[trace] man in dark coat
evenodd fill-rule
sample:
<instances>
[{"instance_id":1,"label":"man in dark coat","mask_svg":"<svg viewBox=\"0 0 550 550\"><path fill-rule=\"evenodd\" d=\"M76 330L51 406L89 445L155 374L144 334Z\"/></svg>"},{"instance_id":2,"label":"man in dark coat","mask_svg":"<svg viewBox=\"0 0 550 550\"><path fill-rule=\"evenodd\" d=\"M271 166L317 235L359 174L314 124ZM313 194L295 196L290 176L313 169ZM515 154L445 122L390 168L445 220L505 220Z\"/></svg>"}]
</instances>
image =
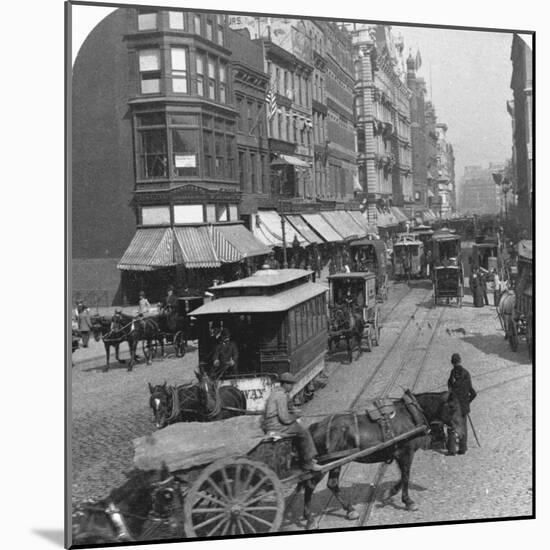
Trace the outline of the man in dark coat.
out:
<instances>
[{"instance_id":1,"label":"man in dark coat","mask_svg":"<svg viewBox=\"0 0 550 550\"><path fill-rule=\"evenodd\" d=\"M458 454L465 454L467 450L467 416L470 411L470 404L477 394L472 385L470 374L461 364L461 356L457 353L453 353L451 358L452 368L448 382L449 391L458 399L461 408L463 436L459 441L459 447ZM450 455L456 454L456 442L457 438L454 430L449 429L448 434L447 447Z\"/></svg>"},{"instance_id":2,"label":"man in dark coat","mask_svg":"<svg viewBox=\"0 0 550 550\"><path fill-rule=\"evenodd\" d=\"M87 349L90 336L91 326L91 322L89 309L83 304L79 306L78 325L78 329L81 335L83 347Z\"/></svg>"},{"instance_id":3,"label":"man in dark coat","mask_svg":"<svg viewBox=\"0 0 550 550\"><path fill-rule=\"evenodd\" d=\"M178 299L175 295L173 286L170 285L167 290L167 295L164 301L164 309L166 316L167 327L169 332L173 334L176 332L177 328ZM171 340L169 337L167 340Z\"/></svg>"},{"instance_id":4,"label":"man in dark coat","mask_svg":"<svg viewBox=\"0 0 550 550\"><path fill-rule=\"evenodd\" d=\"M216 347L212 358L214 367L218 375L218 376L228 369L233 369L236 373L238 364L239 354L238 349L235 343L230 339L230 335L228 330L225 328L221 331L220 340Z\"/></svg>"}]
</instances>

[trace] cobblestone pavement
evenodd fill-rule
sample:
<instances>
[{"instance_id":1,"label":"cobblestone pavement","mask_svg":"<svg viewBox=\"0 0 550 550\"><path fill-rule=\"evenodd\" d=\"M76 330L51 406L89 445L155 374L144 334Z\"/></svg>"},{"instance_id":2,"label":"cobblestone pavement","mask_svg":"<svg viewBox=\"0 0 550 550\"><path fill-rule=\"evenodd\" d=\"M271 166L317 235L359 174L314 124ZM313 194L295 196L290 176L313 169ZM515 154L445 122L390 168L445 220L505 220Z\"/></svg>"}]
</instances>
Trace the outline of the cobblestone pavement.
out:
<instances>
[{"instance_id":1,"label":"cobblestone pavement","mask_svg":"<svg viewBox=\"0 0 550 550\"><path fill-rule=\"evenodd\" d=\"M381 360L391 350L384 365L364 395L373 398L386 388L391 374L402 365L407 366L388 395L399 396L403 387L412 387L420 364L424 367L413 390L419 391L444 390L450 369L450 354L459 352L479 394L472 407L472 418L482 445L478 448L470 429L468 454L449 458L435 451L420 451L416 455L412 470L411 496L420 508L415 512L406 512L399 498L395 498L393 504L382 507L378 501L367 525L381 525L527 515L532 512L532 468L531 367L525 343L521 343L518 352L511 352L500 328L494 307L473 308L468 295L462 309L455 306L432 308L429 284L414 282L409 290L405 284L392 285L389 300L382 307L383 325L380 346L351 364L340 363L338 354L327 362L328 383L304 409L306 415L344 411ZM148 383L178 383L192 379L197 357L193 351L181 359L172 358L154 362L152 366L139 365L129 374L123 365L106 373L100 372L105 361L86 349L89 356L73 367L72 399L73 421L73 500L105 494L124 480L124 472L132 466L132 439L154 430L148 403ZM353 464L343 469L341 486L360 512L378 466ZM320 529L355 526L334 503L323 480L314 494L313 512L318 514ZM293 502L283 530L303 530L303 524L296 519L301 516L302 497ZM397 468L390 465L381 488L397 479Z\"/></svg>"}]
</instances>

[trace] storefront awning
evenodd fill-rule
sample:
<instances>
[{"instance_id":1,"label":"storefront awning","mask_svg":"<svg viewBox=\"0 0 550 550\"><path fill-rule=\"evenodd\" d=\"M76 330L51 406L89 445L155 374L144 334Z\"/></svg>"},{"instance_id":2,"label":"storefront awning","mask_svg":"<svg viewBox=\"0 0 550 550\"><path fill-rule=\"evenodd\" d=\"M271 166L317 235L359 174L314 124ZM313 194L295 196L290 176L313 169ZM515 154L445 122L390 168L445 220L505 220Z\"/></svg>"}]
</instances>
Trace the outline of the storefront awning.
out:
<instances>
[{"instance_id":1,"label":"storefront awning","mask_svg":"<svg viewBox=\"0 0 550 550\"><path fill-rule=\"evenodd\" d=\"M386 228L393 227L398 225L398 221L391 213L378 210L377 217L377 226L380 228Z\"/></svg>"},{"instance_id":2,"label":"storefront awning","mask_svg":"<svg viewBox=\"0 0 550 550\"><path fill-rule=\"evenodd\" d=\"M358 238L365 235L362 229L353 221L346 211L342 210L338 211L322 211L321 214L325 219L344 239Z\"/></svg>"},{"instance_id":3,"label":"storefront awning","mask_svg":"<svg viewBox=\"0 0 550 550\"><path fill-rule=\"evenodd\" d=\"M391 211L393 215L399 223L405 223L409 221L409 217L403 210L398 207L392 206Z\"/></svg>"},{"instance_id":4,"label":"storefront awning","mask_svg":"<svg viewBox=\"0 0 550 550\"><path fill-rule=\"evenodd\" d=\"M272 249L260 241L242 224L212 225L212 241L219 260L223 263L232 263L240 261L246 258L269 254Z\"/></svg>"},{"instance_id":5,"label":"storefront awning","mask_svg":"<svg viewBox=\"0 0 550 550\"><path fill-rule=\"evenodd\" d=\"M308 241L312 244L320 244L324 243L323 239L316 234L305 221L300 215L285 215L286 220Z\"/></svg>"},{"instance_id":6,"label":"storefront awning","mask_svg":"<svg viewBox=\"0 0 550 550\"><path fill-rule=\"evenodd\" d=\"M309 168L311 166L307 162L297 157L290 155L280 154L277 159L271 162L271 166L278 166L291 165L299 167Z\"/></svg>"},{"instance_id":7,"label":"storefront awning","mask_svg":"<svg viewBox=\"0 0 550 550\"><path fill-rule=\"evenodd\" d=\"M116 267L121 270L144 271L150 271L161 268L168 267L175 265L181 257L180 252L175 242L171 228L140 228L136 232L126 251Z\"/></svg>"},{"instance_id":8,"label":"storefront awning","mask_svg":"<svg viewBox=\"0 0 550 550\"><path fill-rule=\"evenodd\" d=\"M183 227L174 227L174 235L182 253L183 259L182 263L187 268L214 268L219 267L221 263L217 255L207 226L187 226Z\"/></svg>"},{"instance_id":9,"label":"storefront awning","mask_svg":"<svg viewBox=\"0 0 550 550\"><path fill-rule=\"evenodd\" d=\"M367 234L372 232L372 226L368 222L365 216L362 215L360 211L347 211L347 213L362 230Z\"/></svg>"},{"instance_id":10,"label":"storefront awning","mask_svg":"<svg viewBox=\"0 0 550 550\"><path fill-rule=\"evenodd\" d=\"M312 214L302 214L302 218L327 242L339 242L343 240L342 236L334 230L330 224L318 213Z\"/></svg>"},{"instance_id":11,"label":"storefront awning","mask_svg":"<svg viewBox=\"0 0 550 550\"><path fill-rule=\"evenodd\" d=\"M520 242L519 240L518 251L518 255L525 259L532 260L533 255L532 250L532 240L521 240Z\"/></svg>"},{"instance_id":12,"label":"storefront awning","mask_svg":"<svg viewBox=\"0 0 550 550\"><path fill-rule=\"evenodd\" d=\"M257 213L256 218L257 221L254 228L254 235L261 241L268 246L272 246L283 247L282 227L281 218L277 212L273 210L262 210ZM286 247L291 247L296 240L302 246L309 244L301 234L297 232L291 224L285 224L285 233Z\"/></svg>"}]
</instances>

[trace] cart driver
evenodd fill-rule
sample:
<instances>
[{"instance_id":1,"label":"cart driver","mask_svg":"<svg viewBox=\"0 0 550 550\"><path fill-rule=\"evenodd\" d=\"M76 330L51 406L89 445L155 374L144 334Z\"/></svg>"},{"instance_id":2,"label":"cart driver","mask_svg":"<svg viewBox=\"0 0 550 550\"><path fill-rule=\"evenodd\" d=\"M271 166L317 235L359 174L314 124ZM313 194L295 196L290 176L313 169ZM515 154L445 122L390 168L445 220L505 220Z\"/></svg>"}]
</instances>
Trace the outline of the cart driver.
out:
<instances>
[{"instance_id":1,"label":"cart driver","mask_svg":"<svg viewBox=\"0 0 550 550\"><path fill-rule=\"evenodd\" d=\"M239 354L238 349L234 341L231 340L229 331L225 328L223 328L220 335L220 340L215 349L212 360L213 360L213 366L217 374L216 378L220 376L228 369L230 369L236 372L238 363Z\"/></svg>"},{"instance_id":2,"label":"cart driver","mask_svg":"<svg viewBox=\"0 0 550 550\"><path fill-rule=\"evenodd\" d=\"M296 381L294 377L289 371L281 375L279 379L281 386L275 386L271 392L267 400L264 416L264 422L263 426L265 433L282 433L286 435L294 435L298 450L303 463L303 468L307 470L319 471L321 468L315 460L317 452L313 439L308 429L303 426L297 417L296 412L291 410L289 399L289 394L293 387Z\"/></svg>"}]
</instances>

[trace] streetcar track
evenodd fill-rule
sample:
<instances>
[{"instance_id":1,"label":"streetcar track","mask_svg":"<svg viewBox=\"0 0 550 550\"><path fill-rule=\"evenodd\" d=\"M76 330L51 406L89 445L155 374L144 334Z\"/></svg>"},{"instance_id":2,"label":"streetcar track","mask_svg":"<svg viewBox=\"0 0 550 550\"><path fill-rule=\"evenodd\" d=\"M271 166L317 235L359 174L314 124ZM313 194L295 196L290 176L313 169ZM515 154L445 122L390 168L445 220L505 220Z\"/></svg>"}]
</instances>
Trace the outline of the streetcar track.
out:
<instances>
[{"instance_id":1,"label":"streetcar track","mask_svg":"<svg viewBox=\"0 0 550 550\"><path fill-rule=\"evenodd\" d=\"M380 359L373 371L367 378L348 407L348 410L354 410L366 390L371 384L386 362L388 358L398 344L398 342L402 344L402 337L413 321L416 321L416 314L423 306L426 297L432 293L432 288L423 295L422 299L399 332L396 336L391 346ZM331 493L320 514L316 522L315 529L318 529L320 524L326 515L335 497ZM410 295L413 289L411 288L392 308L385 318L386 320L396 308L404 299ZM402 371L407 361L403 359L402 363L389 381L393 384L393 376L397 377ZM349 470L351 462L342 467L342 471L340 479L344 479ZM381 396L389 391L391 386L388 383ZM434 334L437 329L437 323L434 329ZM430 309L426 313L426 317L429 315ZM373 492L376 493L376 486ZM289 508L293 503L291 501Z\"/></svg>"}]
</instances>

